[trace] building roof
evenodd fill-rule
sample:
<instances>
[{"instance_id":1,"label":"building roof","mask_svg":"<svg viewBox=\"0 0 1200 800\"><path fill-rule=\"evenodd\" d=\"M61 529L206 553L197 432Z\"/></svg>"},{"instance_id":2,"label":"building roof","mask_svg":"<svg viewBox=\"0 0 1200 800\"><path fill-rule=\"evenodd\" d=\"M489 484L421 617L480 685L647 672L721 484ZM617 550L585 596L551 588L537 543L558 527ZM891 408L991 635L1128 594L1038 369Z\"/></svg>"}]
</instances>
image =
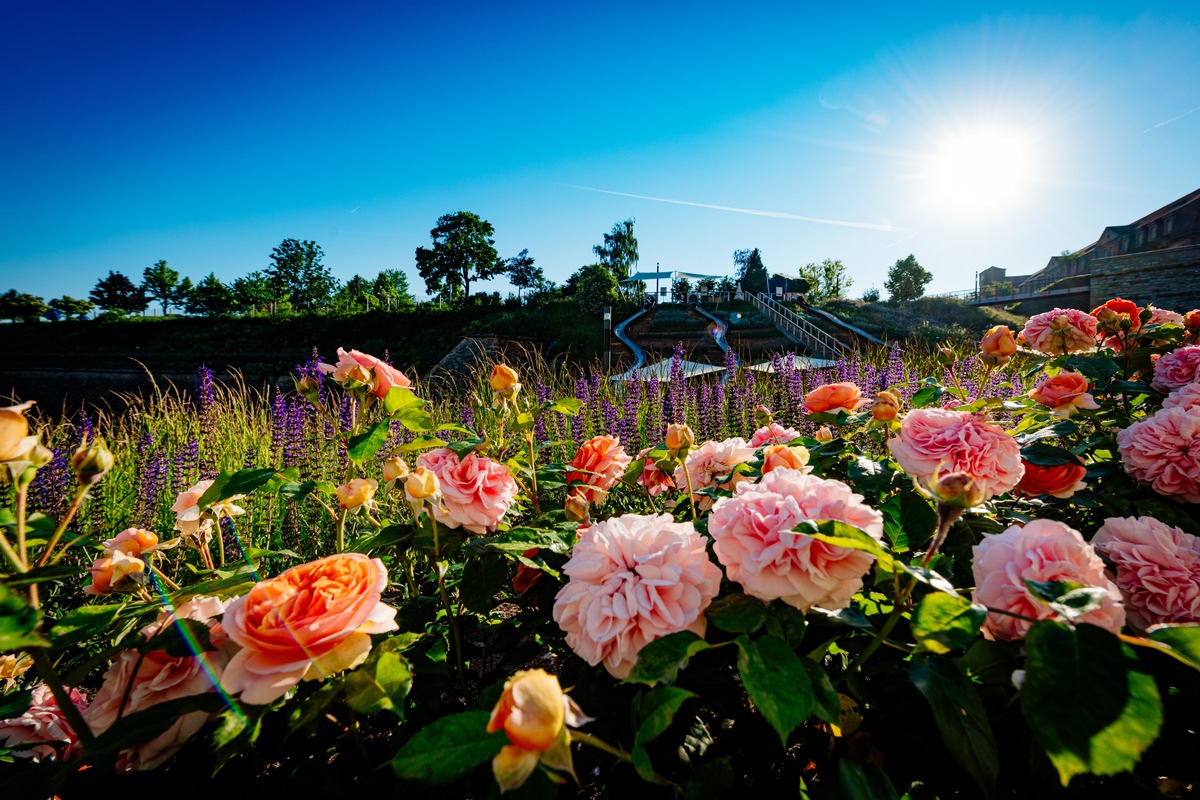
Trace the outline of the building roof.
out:
<instances>
[{"instance_id":1,"label":"building roof","mask_svg":"<svg viewBox=\"0 0 1200 800\"><path fill-rule=\"evenodd\" d=\"M1135 221L1131 226L1140 226L1165 216L1187 205L1200 199L1200 188L1188 194Z\"/></svg>"}]
</instances>

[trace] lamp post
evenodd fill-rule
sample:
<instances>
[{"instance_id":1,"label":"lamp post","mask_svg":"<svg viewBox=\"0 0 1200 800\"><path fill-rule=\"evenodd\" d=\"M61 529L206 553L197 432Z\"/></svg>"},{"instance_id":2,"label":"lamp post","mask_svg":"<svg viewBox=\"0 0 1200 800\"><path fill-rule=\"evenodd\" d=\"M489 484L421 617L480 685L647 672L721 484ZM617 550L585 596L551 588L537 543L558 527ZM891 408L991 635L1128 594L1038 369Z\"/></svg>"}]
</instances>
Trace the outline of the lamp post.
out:
<instances>
[{"instance_id":1,"label":"lamp post","mask_svg":"<svg viewBox=\"0 0 1200 800\"><path fill-rule=\"evenodd\" d=\"M604 344L603 368L606 373L611 371L611 346L610 342L611 330L612 311L611 306L604 306L603 313Z\"/></svg>"}]
</instances>

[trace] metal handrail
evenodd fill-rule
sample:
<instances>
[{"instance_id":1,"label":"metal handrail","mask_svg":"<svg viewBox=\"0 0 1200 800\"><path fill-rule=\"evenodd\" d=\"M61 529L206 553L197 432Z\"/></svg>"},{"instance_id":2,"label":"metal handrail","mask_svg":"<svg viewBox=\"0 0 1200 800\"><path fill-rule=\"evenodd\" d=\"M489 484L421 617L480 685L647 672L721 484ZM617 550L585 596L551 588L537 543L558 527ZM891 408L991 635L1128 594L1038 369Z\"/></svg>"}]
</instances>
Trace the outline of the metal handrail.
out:
<instances>
[{"instance_id":1,"label":"metal handrail","mask_svg":"<svg viewBox=\"0 0 1200 800\"><path fill-rule=\"evenodd\" d=\"M756 295L746 294L755 306L768 315L776 326L786 333L791 335L813 351L813 355L829 359L836 359L845 355L847 348L843 343L798 315L793 311L764 293Z\"/></svg>"}]
</instances>

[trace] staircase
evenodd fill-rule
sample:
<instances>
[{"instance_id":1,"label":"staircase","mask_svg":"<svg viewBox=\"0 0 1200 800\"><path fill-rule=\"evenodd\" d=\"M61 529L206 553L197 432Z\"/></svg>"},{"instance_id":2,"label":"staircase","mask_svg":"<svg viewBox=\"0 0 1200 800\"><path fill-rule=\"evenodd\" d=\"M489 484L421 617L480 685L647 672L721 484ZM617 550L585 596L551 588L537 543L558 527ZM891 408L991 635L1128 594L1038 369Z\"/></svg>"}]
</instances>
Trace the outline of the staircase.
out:
<instances>
[{"instance_id":1,"label":"staircase","mask_svg":"<svg viewBox=\"0 0 1200 800\"><path fill-rule=\"evenodd\" d=\"M846 356L848 349L845 344L803 318L765 293L754 295L744 292L743 297L753 303L759 310L768 315L776 326L785 334L807 349L811 356L824 359L837 360Z\"/></svg>"}]
</instances>

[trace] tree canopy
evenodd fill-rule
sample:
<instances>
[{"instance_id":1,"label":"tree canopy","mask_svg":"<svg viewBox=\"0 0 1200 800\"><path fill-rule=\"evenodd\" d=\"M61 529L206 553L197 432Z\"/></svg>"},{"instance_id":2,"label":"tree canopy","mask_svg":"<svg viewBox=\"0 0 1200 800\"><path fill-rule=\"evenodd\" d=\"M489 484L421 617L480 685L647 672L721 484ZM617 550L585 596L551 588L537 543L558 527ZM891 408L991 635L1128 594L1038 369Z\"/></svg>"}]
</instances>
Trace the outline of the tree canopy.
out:
<instances>
[{"instance_id":1,"label":"tree canopy","mask_svg":"<svg viewBox=\"0 0 1200 800\"><path fill-rule=\"evenodd\" d=\"M809 282L810 288L808 293L810 298L815 299L842 297L844 293L854 282L846 275L846 268L841 261L826 258L821 264L808 263L800 271L800 276Z\"/></svg>"},{"instance_id":2,"label":"tree canopy","mask_svg":"<svg viewBox=\"0 0 1200 800\"><path fill-rule=\"evenodd\" d=\"M276 304L290 299L292 307L300 311L309 312L315 311L327 305L337 287L336 282L329 270L322 262L324 253L315 241L308 240L302 241L289 238L273 249L270 263L265 272L271 291L270 300Z\"/></svg>"},{"instance_id":3,"label":"tree canopy","mask_svg":"<svg viewBox=\"0 0 1200 800\"><path fill-rule=\"evenodd\" d=\"M430 233L433 247L416 247L416 262L419 275L424 281L428 292L442 299L452 301L469 297L471 281L486 279L505 272L507 266L498 256L493 238L494 230L492 224L472 212L461 211L441 216Z\"/></svg>"},{"instance_id":4,"label":"tree canopy","mask_svg":"<svg viewBox=\"0 0 1200 800\"><path fill-rule=\"evenodd\" d=\"M181 303L186 300L186 296L181 297L180 275L177 271L169 267L167 260L159 260L152 266L144 269L143 273L142 290L149 299L156 301L161 305L164 317L168 314L170 306ZM190 289L190 280L187 287Z\"/></svg>"},{"instance_id":5,"label":"tree canopy","mask_svg":"<svg viewBox=\"0 0 1200 800\"><path fill-rule=\"evenodd\" d=\"M638 243L633 231L635 219L630 218L614 224L610 233L604 234L602 244L593 245L593 250L601 263L609 269L618 281L627 278L639 260Z\"/></svg>"},{"instance_id":6,"label":"tree canopy","mask_svg":"<svg viewBox=\"0 0 1200 800\"><path fill-rule=\"evenodd\" d=\"M737 278L742 290L752 294L756 294L766 291L768 278L768 273L758 248L735 251L733 255Z\"/></svg>"},{"instance_id":7,"label":"tree canopy","mask_svg":"<svg viewBox=\"0 0 1200 800\"><path fill-rule=\"evenodd\" d=\"M565 289L573 295L582 312L589 315L599 314L604 305L614 305L618 299L616 279L607 265L597 263L582 267L568 279Z\"/></svg>"},{"instance_id":8,"label":"tree canopy","mask_svg":"<svg viewBox=\"0 0 1200 800\"><path fill-rule=\"evenodd\" d=\"M518 297L522 296L523 290L535 288L544 282L545 278L542 269L534 265L534 259L528 255L528 249L524 249L517 255L507 260L507 271L512 285L518 289Z\"/></svg>"},{"instance_id":9,"label":"tree canopy","mask_svg":"<svg viewBox=\"0 0 1200 800\"><path fill-rule=\"evenodd\" d=\"M888 275L883 287L888 291L890 300L899 301L915 300L923 296L925 287L934 277L918 263L914 255L910 254L906 258L897 260L893 266L889 268Z\"/></svg>"},{"instance_id":10,"label":"tree canopy","mask_svg":"<svg viewBox=\"0 0 1200 800\"><path fill-rule=\"evenodd\" d=\"M185 310L189 313L212 317L222 316L231 312L234 307L234 295L230 288L218 279L213 272L208 274L190 293L186 301Z\"/></svg>"},{"instance_id":11,"label":"tree canopy","mask_svg":"<svg viewBox=\"0 0 1200 800\"><path fill-rule=\"evenodd\" d=\"M137 313L144 312L148 304L146 296L142 288L136 285L122 273L110 270L108 276L99 280L89 295L92 302L105 311L119 313Z\"/></svg>"}]
</instances>

